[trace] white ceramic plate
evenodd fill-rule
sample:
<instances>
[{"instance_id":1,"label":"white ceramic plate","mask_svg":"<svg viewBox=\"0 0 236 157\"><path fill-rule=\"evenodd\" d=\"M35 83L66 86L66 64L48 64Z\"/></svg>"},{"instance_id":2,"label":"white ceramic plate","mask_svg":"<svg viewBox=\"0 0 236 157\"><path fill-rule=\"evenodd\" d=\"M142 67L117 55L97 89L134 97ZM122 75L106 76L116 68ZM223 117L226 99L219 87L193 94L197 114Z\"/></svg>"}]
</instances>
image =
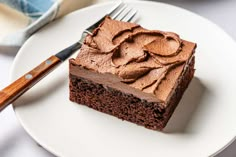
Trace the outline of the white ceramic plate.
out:
<instances>
[{"instance_id":1,"label":"white ceramic plate","mask_svg":"<svg viewBox=\"0 0 236 157\"><path fill-rule=\"evenodd\" d=\"M198 43L196 55L196 74L177 109L169 122L165 133L149 130L131 123L123 121L111 116L96 111L84 106L78 105L69 101L68 96L68 62L56 70L16 102L15 112L21 123L27 132L41 145L51 152L58 156L69 157L79 157L77 156L89 157L93 156L100 157L118 157L122 156L139 157L147 156L152 157L160 156L165 157L170 157L175 156L180 157L202 157L214 155L232 142L236 134L236 104L235 93L236 85L234 72L229 69L236 69L235 59L236 57L236 45L232 39L223 31L214 24L203 18L186 10L162 3L146 2L133 2L129 4L139 11L139 16L138 23L149 29L157 29L178 32L182 38ZM59 20L52 23L31 37L24 45L16 57L12 71L12 81L51 55L74 42L80 37L81 31L106 12L113 4L107 3L90 7L73 13Z\"/></svg>"}]
</instances>

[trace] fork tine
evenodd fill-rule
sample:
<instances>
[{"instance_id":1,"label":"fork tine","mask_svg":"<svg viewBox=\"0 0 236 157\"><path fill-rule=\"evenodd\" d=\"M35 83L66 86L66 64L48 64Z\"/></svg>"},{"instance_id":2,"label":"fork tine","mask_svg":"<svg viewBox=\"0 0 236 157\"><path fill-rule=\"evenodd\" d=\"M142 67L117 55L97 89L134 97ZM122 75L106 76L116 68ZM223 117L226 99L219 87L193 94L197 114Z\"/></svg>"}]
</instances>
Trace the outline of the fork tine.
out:
<instances>
[{"instance_id":1,"label":"fork tine","mask_svg":"<svg viewBox=\"0 0 236 157\"><path fill-rule=\"evenodd\" d=\"M128 16L128 15L132 10L132 8L129 8L128 11L127 10L125 14L122 18L121 16L120 22L121 21L127 16Z\"/></svg>"},{"instance_id":2,"label":"fork tine","mask_svg":"<svg viewBox=\"0 0 236 157\"><path fill-rule=\"evenodd\" d=\"M124 1L119 0L119 3L112 8L106 15L92 25L90 26L84 31L83 32L82 36L86 36L86 34L92 34L92 31L98 27L100 23L104 20L106 16L110 16L112 19L125 21L131 21L134 17L137 11L136 11L131 14L131 13L133 9L129 7L126 6L128 5L122 2ZM129 15L130 14L132 15Z\"/></svg>"},{"instance_id":3,"label":"fork tine","mask_svg":"<svg viewBox=\"0 0 236 157\"><path fill-rule=\"evenodd\" d=\"M123 7L121 11L120 9L119 15L114 18L113 19L126 22L131 22L134 18L137 13L137 10L129 7L125 7L124 9Z\"/></svg>"},{"instance_id":4,"label":"fork tine","mask_svg":"<svg viewBox=\"0 0 236 157\"><path fill-rule=\"evenodd\" d=\"M114 19L115 19L126 9L127 5L128 4L124 4L124 6L118 11L117 12L115 15L111 15L111 18Z\"/></svg>"},{"instance_id":5,"label":"fork tine","mask_svg":"<svg viewBox=\"0 0 236 157\"><path fill-rule=\"evenodd\" d=\"M135 10L129 17L122 21L131 22L132 22L132 21L137 13L137 10Z\"/></svg>"},{"instance_id":6,"label":"fork tine","mask_svg":"<svg viewBox=\"0 0 236 157\"><path fill-rule=\"evenodd\" d=\"M112 8L112 9L105 15L110 16L117 11L117 9L123 5L125 4L121 1L117 4L117 5Z\"/></svg>"},{"instance_id":7,"label":"fork tine","mask_svg":"<svg viewBox=\"0 0 236 157\"><path fill-rule=\"evenodd\" d=\"M123 5L125 4L121 1L118 1L120 2L116 5L104 16L92 25L90 26L86 29L85 28L86 32L84 30L84 33L90 33L104 20L106 16L110 16L110 15L115 13L115 11L116 13L118 9Z\"/></svg>"}]
</instances>

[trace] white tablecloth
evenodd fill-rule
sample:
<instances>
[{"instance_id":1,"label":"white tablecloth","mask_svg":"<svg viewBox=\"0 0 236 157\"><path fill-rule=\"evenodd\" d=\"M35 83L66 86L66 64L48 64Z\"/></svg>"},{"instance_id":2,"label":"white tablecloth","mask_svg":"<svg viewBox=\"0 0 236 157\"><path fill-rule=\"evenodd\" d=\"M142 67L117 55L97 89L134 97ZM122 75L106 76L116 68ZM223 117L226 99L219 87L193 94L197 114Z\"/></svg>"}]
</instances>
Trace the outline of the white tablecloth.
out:
<instances>
[{"instance_id":1,"label":"white tablecloth","mask_svg":"<svg viewBox=\"0 0 236 157\"><path fill-rule=\"evenodd\" d=\"M53 157L53 155L37 145L35 141L31 139L27 133L23 129L20 125L16 118L11 106L10 106L0 114L0 157ZM209 19L217 24L221 27L231 36L236 40L236 4L236 0L160 0L163 2L168 3L185 8L201 15ZM0 88L2 88L9 83L9 72L14 59L15 55L14 53L5 53L0 50L0 73L1 71L0 80ZM224 151L217 155L217 157L236 157L236 141L224 150Z\"/></svg>"}]
</instances>

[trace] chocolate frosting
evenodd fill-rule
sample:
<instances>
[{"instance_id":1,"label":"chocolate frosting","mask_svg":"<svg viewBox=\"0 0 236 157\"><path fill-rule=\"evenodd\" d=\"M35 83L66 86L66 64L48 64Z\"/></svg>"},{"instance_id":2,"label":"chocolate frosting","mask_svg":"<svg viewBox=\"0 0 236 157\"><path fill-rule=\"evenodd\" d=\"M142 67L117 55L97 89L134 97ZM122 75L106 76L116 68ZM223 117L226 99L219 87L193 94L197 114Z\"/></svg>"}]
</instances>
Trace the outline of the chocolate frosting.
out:
<instances>
[{"instance_id":1,"label":"chocolate frosting","mask_svg":"<svg viewBox=\"0 0 236 157\"><path fill-rule=\"evenodd\" d=\"M165 101L168 95L176 82L172 80L177 80L183 70L185 63L190 59L193 54L196 44L182 40L177 34L173 33L154 30L147 30L136 24L117 21L110 19L108 16L104 21L92 34L87 36L79 54L76 59L77 63L87 69L91 69L100 73L110 73L119 76L120 81L130 86L143 91L143 92L152 94L157 96L159 100Z\"/></svg>"}]
</instances>

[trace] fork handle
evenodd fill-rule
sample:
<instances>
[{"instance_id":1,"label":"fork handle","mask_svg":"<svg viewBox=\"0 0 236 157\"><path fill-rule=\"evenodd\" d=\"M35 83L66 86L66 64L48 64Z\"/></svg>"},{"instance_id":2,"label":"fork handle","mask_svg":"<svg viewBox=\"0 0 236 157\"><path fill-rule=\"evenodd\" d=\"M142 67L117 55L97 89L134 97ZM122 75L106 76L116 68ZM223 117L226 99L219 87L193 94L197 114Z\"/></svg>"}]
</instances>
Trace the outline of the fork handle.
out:
<instances>
[{"instance_id":1,"label":"fork handle","mask_svg":"<svg viewBox=\"0 0 236 157\"><path fill-rule=\"evenodd\" d=\"M15 100L29 89L32 87L39 81L48 74L59 65L59 64L63 62L58 58L56 56L52 56L40 64L30 71L25 74L21 77L0 91L0 111L1 111L10 104L15 101Z\"/></svg>"}]
</instances>

